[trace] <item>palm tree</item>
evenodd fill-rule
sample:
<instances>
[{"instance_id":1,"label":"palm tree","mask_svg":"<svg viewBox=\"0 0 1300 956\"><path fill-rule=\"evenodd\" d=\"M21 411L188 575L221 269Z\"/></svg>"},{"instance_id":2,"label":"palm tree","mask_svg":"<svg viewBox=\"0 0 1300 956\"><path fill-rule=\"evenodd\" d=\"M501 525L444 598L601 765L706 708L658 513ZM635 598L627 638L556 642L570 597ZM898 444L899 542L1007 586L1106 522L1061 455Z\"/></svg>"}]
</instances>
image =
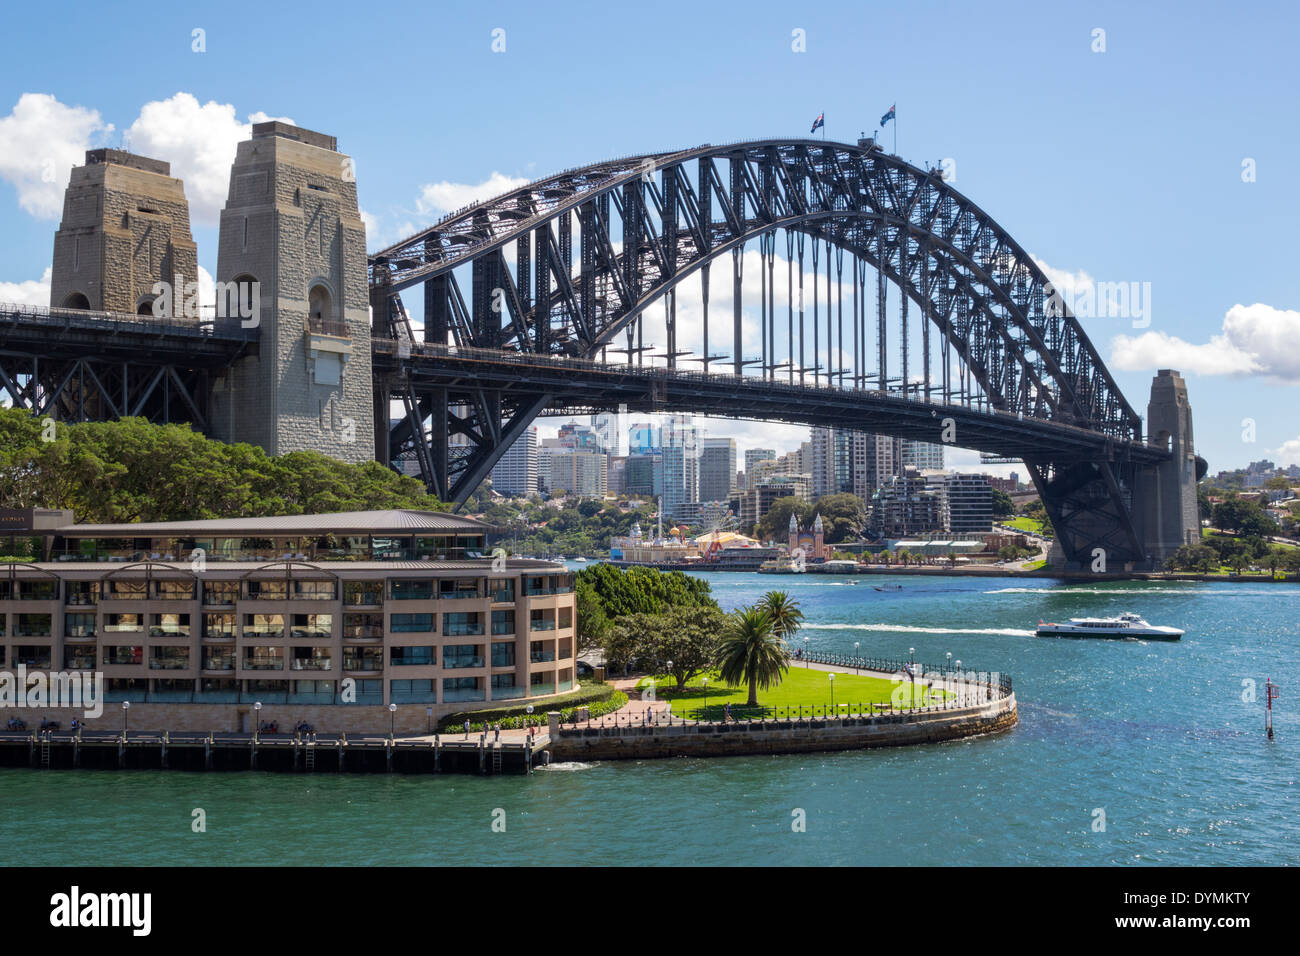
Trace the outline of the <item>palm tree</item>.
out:
<instances>
[{"instance_id":1,"label":"palm tree","mask_svg":"<svg viewBox=\"0 0 1300 956\"><path fill-rule=\"evenodd\" d=\"M748 684L748 706L757 706L757 691L760 686L765 690L780 682L788 666L786 648L774 629L772 619L757 606L737 610L731 615L720 645L717 662L721 679L730 685L737 685L743 682Z\"/></svg>"},{"instance_id":2,"label":"palm tree","mask_svg":"<svg viewBox=\"0 0 1300 956\"><path fill-rule=\"evenodd\" d=\"M782 640L788 649L794 646L794 638L804 618L799 603L784 592L770 591L765 594L756 607L766 613L771 621L773 630Z\"/></svg>"}]
</instances>

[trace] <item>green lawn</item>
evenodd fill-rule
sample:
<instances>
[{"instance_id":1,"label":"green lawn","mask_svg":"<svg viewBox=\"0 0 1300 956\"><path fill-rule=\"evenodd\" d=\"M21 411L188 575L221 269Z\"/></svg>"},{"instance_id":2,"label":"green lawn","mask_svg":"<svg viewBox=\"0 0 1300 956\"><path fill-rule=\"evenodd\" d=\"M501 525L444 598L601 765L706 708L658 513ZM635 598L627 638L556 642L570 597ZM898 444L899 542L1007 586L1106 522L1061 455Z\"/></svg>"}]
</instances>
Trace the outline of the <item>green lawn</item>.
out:
<instances>
[{"instance_id":1,"label":"green lawn","mask_svg":"<svg viewBox=\"0 0 1300 956\"><path fill-rule=\"evenodd\" d=\"M1007 526L1035 534L1042 534L1044 523L1040 520L1022 516L1018 516L1010 519L1002 519L1001 523Z\"/></svg>"},{"instance_id":2,"label":"green lawn","mask_svg":"<svg viewBox=\"0 0 1300 956\"><path fill-rule=\"evenodd\" d=\"M823 715L828 712L855 713L865 710L867 704L874 704L876 712L887 708L891 701L901 707L911 706L911 683L896 685L892 680L871 676L836 673L833 683L829 678L829 672L803 667L796 663L786 673L780 685L758 692L759 708L744 707L748 695L745 687L722 686L716 673L710 673L706 693L700 677L695 677L681 693L677 692L675 679L663 676L655 678L657 699L670 702L673 714L697 719L722 720L724 704L731 702L732 717L774 717ZM938 703L944 697L952 696L950 692L934 690L927 694L924 684L918 680L915 696L919 705ZM832 683L835 707L832 712Z\"/></svg>"},{"instance_id":3,"label":"green lawn","mask_svg":"<svg viewBox=\"0 0 1300 956\"><path fill-rule=\"evenodd\" d=\"M1030 562L1023 565L1023 570L1030 571L1040 570L1046 566L1046 560L1039 560Z\"/></svg>"}]
</instances>

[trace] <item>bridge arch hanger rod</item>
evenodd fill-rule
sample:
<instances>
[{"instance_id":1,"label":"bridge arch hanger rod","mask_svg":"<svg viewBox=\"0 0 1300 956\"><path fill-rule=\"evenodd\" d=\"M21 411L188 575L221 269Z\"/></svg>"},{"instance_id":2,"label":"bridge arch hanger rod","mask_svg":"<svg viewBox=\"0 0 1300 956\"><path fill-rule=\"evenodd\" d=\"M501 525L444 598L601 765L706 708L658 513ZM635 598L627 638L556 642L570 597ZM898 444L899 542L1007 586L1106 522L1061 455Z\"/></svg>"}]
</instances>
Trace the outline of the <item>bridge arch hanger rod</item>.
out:
<instances>
[{"instance_id":1,"label":"bridge arch hanger rod","mask_svg":"<svg viewBox=\"0 0 1300 956\"><path fill-rule=\"evenodd\" d=\"M607 344L634 322L668 290L698 272L716 257L724 254L769 228L772 224L760 224L741 236L730 238L711 247L707 257L699 257L682 266L671 277L648 288L634 306L607 327L592 345L595 349ZM931 247L928 260L947 267L958 283L958 290L968 296L980 313L989 316L989 326L996 330L1040 395L1059 413L1059 398L1038 376L1032 364L1003 322L993 319L987 296L978 291L971 277L951 268L952 261L939 258ZM920 308L924 305L921 290L909 278L906 282L891 259L883 268L871 246L859 246L832 235L832 244L853 254L882 273ZM990 401L1007 401L1008 397L991 387L988 370L970 354L969 343L957 337L950 326L945 330L934 310L923 309L967 365ZM796 229L799 220L810 222L841 220L850 215L863 220L881 220L881 214L871 211L819 210L794 219L786 219L775 224L775 228L787 228L792 235L824 237L825 231ZM975 277L983 277L981 284L995 291L1000 289L978 265L956 254L954 259L970 267ZM887 251L896 249L896 243L885 246ZM903 222L886 216L894 225ZM1015 303L1003 302L1010 309Z\"/></svg>"}]
</instances>

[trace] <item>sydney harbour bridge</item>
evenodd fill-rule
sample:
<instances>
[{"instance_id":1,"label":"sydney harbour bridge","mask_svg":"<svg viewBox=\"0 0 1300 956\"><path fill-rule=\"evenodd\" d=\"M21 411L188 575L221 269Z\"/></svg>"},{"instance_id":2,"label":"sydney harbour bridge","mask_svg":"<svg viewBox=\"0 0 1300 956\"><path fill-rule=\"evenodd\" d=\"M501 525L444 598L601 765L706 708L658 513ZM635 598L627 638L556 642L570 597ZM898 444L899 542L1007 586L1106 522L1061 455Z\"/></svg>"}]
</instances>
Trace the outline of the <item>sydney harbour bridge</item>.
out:
<instances>
[{"instance_id":1,"label":"sydney harbour bridge","mask_svg":"<svg viewBox=\"0 0 1300 956\"><path fill-rule=\"evenodd\" d=\"M626 158L567 170L449 215L413 236L367 256L369 355L377 460L415 460L432 493L462 503L538 414L609 411L677 412L845 428L964 447L1025 464L1050 516L1067 566L1151 567L1195 535L1195 484L1206 464L1195 455L1185 388L1176 372L1155 377L1146 423L1122 393L1083 328L1030 256L990 215L946 182L940 170L917 167L865 140L852 144L794 139L744 142ZM199 330L164 320L53 308L0 312L0 388L14 404L62 419L142 414L158 420L188 420L212 432L212 381L258 348L259 331L221 318ZM726 314L709 306L718 271L731 280ZM691 294L691 343L679 342L678 300ZM410 318L402 295L422 295L422 322Z\"/></svg>"}]
</instances>

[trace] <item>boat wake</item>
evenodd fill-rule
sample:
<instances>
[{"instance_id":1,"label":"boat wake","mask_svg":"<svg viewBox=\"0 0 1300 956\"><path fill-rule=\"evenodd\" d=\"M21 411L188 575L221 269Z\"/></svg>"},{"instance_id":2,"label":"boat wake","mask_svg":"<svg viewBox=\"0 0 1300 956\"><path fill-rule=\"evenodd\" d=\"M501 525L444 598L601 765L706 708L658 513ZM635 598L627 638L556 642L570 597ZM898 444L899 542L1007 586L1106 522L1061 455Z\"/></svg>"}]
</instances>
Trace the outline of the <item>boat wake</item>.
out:
<instances>
[{"instance_id":1,"label":"boat wake","mask_svg":"<svg viewBox=\"0 0 1300 956\"><path fill-rule=\"evenodd\" d=\"M534 771L547 771L566 772L586 770L594 768L595 764L575 761L568 761L542 766L535 766Z\"/></svg>"},{"instance_id":2,"label":"boat wake","mask_svg":"<svg viewBox=\"0 0 1300 956\"><path fill-rule=\"evenodd\" d=\"M1033 637L1036 631L1029 629L1003 628L987 628L925 627L880 623L855 623L833 624L804 623L801 629L822 630L855 630L890 633L949 634L963 634L1020 637Z\"/></svg>"},{"instance_id":3,"label":"boat wake","mask_svg":"<svg viewBox=\"0 0 1300 956\"><path fill-rule=\"evenodd\" d=\"M1062 587L1011 587L988 590L983 594L1032 594L1125 596L1133 594L1157 594L1170 595L1205 594L1209 591L1205 588L1165 587L1160 586L1129 588L1118 587L1110 588L1090 588L1066 586ZM1235 589L1216 591L1215 595L1247 596L1274 595L1285 593L1277 589L1264 590L1260 589L1246 590Z\"/></svg>"}]
</instances>

